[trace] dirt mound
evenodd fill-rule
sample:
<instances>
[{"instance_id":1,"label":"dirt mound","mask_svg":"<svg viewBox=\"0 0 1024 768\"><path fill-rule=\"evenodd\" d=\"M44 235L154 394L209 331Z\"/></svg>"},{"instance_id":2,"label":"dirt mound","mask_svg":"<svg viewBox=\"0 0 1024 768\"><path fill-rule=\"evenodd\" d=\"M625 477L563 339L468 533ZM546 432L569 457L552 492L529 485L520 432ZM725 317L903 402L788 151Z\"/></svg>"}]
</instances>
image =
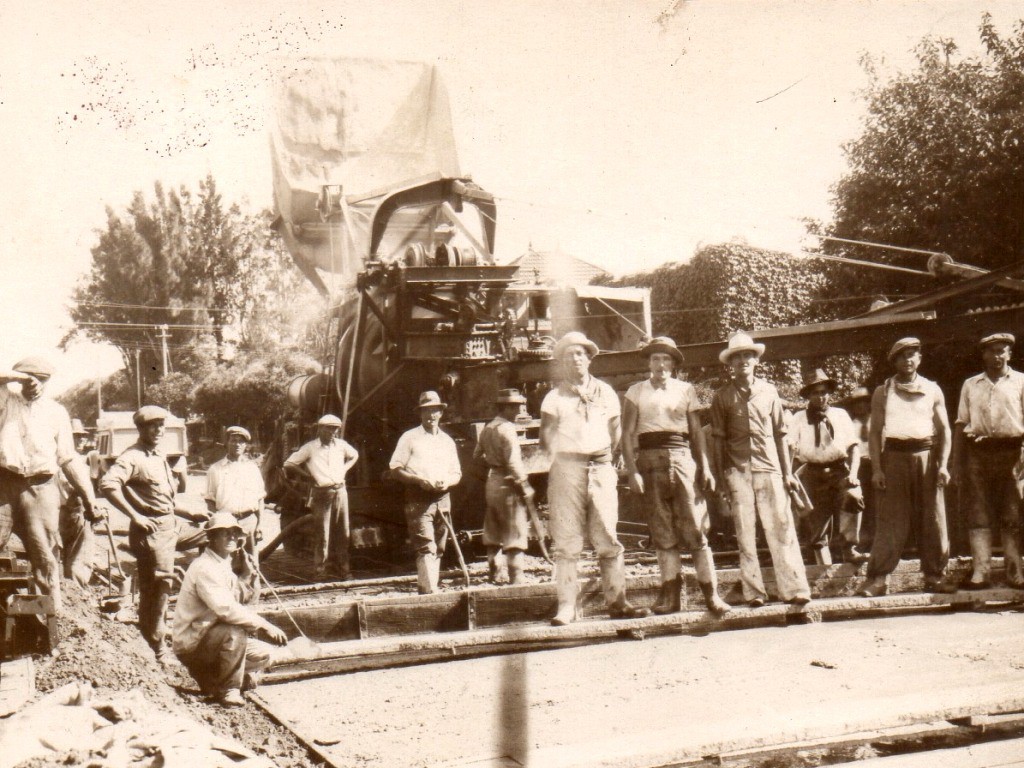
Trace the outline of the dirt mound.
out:
<instances>
[{"instance_id":1,"label":"dirt mound","mask_svg":"<svg viewBox=\"0 0 1024 768\"><path fill-rule=\"evenodd\" d=\"M58 622L61 640L54 653L36 659L36 685L41 692L48 692L72 681L87 681L93 684L101 697L104 692L141 690L147 699L160 709L174 714L188 716L208 724L218 733L235 738L257 753L266 756L282 768L309 768L319 764L290 732L272 721L254 704L248 703L243 708L230 710L205 702L199 695L195 683L185 669L176 664L166 669L161 667L134 625L126 625L100 614L97 607L100 592L71 585L67 590L64 612ZM31 762L32 767L85 765L95 761L90 756L75 752L68 752L48 760Z\"/></svg>"}]
</instances>

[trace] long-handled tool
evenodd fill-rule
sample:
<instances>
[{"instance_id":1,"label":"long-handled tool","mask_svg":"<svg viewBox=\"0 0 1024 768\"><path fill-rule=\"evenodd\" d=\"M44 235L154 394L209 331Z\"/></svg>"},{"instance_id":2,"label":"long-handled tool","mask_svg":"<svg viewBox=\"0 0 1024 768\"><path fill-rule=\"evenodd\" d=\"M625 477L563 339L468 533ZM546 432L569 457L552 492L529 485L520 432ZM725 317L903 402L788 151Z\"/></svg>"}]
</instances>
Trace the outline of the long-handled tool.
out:
<instances>
[{"instance_id":1,"label":"long-handled tool","mask_svg":"<svg viewBox=\"0 0 1024 768\"><path fill-rule=\"evenodd\" d=\"M523 489L517 488L516 493L523 502L526 508L543 556L547 562L552 563L552 559L548 551L545 540L547 534L544 526L540 518L533 495L526 493Z\"/></svg>"},{"instance_id":2,"label":"long-handled tool","mask_svg":"<svg viewBox=\"0 0 1024 768\"><path fill-rule=\"evenodd\" d=\"M440 515L448 531L449 536L455 549L458 561L464 577L466 587L470 587L470 579L468 569L466 564L451 521L448 514L442 511Z\"/></svg>"},{"instance_id":3,"label":"long-handled tool","mask_svg":"<svg viewBox=\"0 0 1024 768\"><path fill-rule=\"evenodd\" d=\"M274 588L246 550L241 549L243 556L250 567L262 583L266 586L277 601L279 606L289 619L299 634L301 638L294 638L287 643L288 647L295 655L314 658L321 654L322 646L308 637L303 631Z\"/></svg>"}]
</instances>

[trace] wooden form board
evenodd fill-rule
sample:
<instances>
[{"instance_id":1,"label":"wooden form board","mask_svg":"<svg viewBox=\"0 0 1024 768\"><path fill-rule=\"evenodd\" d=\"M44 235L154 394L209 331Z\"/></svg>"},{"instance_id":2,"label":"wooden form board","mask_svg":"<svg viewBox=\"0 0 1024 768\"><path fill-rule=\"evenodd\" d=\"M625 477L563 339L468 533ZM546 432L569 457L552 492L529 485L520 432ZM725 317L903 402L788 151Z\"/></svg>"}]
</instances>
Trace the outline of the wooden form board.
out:
<instances>
[{"instance_id":1,"label":"wooden form board","mask_svg":"<svg viewBox=\"0 0 1024 768\"><path fill-rule=\"evenodd\" d=\"M554 613L557 603L553 583L514 586L484 587L446 591L432 595L357 598L338 591L331 600L325 592L323 604L289 607L288 611L307 636L319 642L329 642L434 633L448 633L525 624L545 623ZM807 573L815 599L852 596L863 580L863 568L842 564L830 566L808 566ZM599 578L594 575L580 579L579 610L583 619L607 615ZM657 602L660 586L657 576L645 576L628 580L628 594L632 603L649 608ZM906 561L890 576L890 592L896 594L921 590L923 578L915 561ZM727 569L718 572L720 594L729 603L740 606L744 602L738 569ZM704 603L694 573L684 575L683 610L704 613ZM271 622L293 635L295 630L285 611L274 602L260 612ZM966 578L970 570L969 559L950 561L949 577L953 582ZM764 580L769 594L776 592L773 569L764 569ZM997 580L1002 575L1001 560L995 559L993 575Z\"/></svg>"}]
</instances>

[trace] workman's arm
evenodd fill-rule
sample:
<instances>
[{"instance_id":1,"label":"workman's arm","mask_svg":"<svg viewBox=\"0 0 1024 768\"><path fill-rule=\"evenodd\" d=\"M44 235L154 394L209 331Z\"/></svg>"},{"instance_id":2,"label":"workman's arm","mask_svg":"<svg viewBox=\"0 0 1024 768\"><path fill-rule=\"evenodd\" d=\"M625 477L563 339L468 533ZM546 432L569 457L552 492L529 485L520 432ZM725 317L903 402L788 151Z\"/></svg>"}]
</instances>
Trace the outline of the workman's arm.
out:
<instances>
[{"instance_id":1,"label":"workman's arm","mask_svg":"<svg viewBox=\"0 0 1024 768\"><path fill-rule=\"evenodd\" d=\"M884 384L877 387L872 395L871 406L871 418L869 438L869 453L873 469L872 483L877 490L884 490L886 486L886 480L882 467L881 456L883 448L883 436L886 392Z\"/></svg>"},{"instance_id":2,"label":"workman's arm","mask_svg":"<svg viewBox=\"0 0 1024 768\"><path fill-rule=\"evenodd\" d=\"M303 479L313 482L313 478L309 471L305 468L305 463L309 458L309 443L306 443L290 455L283 463L282 468L286 476L298 479Z\"/></svg>"},{"instance_id":3,"label":"workman's arm","mask_svg":"<svg viewBox=\"0 0 1024 768\"><path fill-rule=\"evenodd\" d=\"M933 411L934 432L939 444L937 472L937 483L940 488L945 486L950 480L948 465L951 449L951 432L942 391L936 386L936 396Z\"/></svg>"},{"instance_id":4,"label":"workman's arm","mask_svg":"<svg viewBox=\"0 0 1024 768\"><path fill-rule=\"evenodd\" d=\"M96 522L105 518L105 513L96 504L96 498L87 467L81 457L77 455L62 465L61 469L74 490L81 499L83 503L85 519L91 522Z\"/></svg>"},{"instance_id":5,"label":"workman's arm","mask_svg":"<svg viewBox=\"0 0 1024 768\"><path fill-rule=\"evenodd\" d=\"M502 438L499 445L500 457L508 475L523 492L529 489L528 476L523 462L521 449L515 427L512 423L506 422L499 427L499 433Z\"/></svg>"},{"instance_id":6,"label":"workman's arm","mask_svg":"<svg viewBox=\"0 0 1024 768\"><path fill-rule=\"evenodd\" d=\"M644 481L638 470L636 463L636 436L639 414L638 408L631 398L632 389L624 398L621 430L622 428L622 452L627 473L627 477L630 489L634 493L641 494L645 493Z\"/></svg>"},{"instance_id":7,"label":"workman's arm","mask_svg":"<svg viewBox=\"0 0 1024 768\"><path fill-rule=\"evenodd\" d=\"M406 485L414 486L429 491L437 490L431 482L406 468L408 462L411 458L411 448L407 433L403 433L400 437L389 463L389 467L392 478Z\"/></svg>"},{"instance_id":8,"label":"workman's arm","mask_svg":"<svg viewBox=\"0 0 1024 768\"><path fill-rule=\"evenodd\" d=\"M151 533L157 530L158 525L156 521L141 514L130 504L124 493L125 484L134 476L134 466L130 457L122 454L103 477L100 482L100 490L104 497L109 503L128 517L132 523L143 529L146 533Z\"/></svg>"},{"instance_id":9,"label":"workman's arm","mask_svg":"<svg viewBox=\"0 0 1024 768\"><path fill-rule=\"evenodd\" d=\"M195 585L197 593L202 601L223 623L240 626L253 633L263 631L269 639L281 646L287 641L282 630L266 621L253 609L240 603L231 589L210 579L197 579Z\"/></svg>"},{"instance_id":10,"label":"workman's arm","mask_svg":"<svg viewBox=\"0 0 1024 768\"><path fill-rule=\"evenodd\" d=\"M784 484L787 490L797 490L799 481L793 476L789 444L787 437L788 430L786 424L781 399L776 395L772 408L773 436L777 451Z\"/></svg>"},{"instance_id":11,"label":"workman's arm","mask_svg":"<svg viewBox=\"0 0 1024 768\"><path fill-rule=\"evenodd\" d=\"M448 454L447 458L448 462L445 484L445 489L455 486L461 481L462 475L461 464L459 460L456 443L449 437Z\"/></svg>"},{"instance_id":12,"label":"workman's arm","mask_svg":"<svg viewBox=\"0 0 1024 768\"><path fill-rule=\"evenodd\" d=\"M703 481L705 493L709 494L714 493L716 486L715 478L711 468L708 452L699 412L696 410L692 410L687 413L687 418L691 451L697 465L700 477Z\"/></svg>"},{"instance_id":13,"label":"workman's arm","mask_svg":"<svg viewBox=\"0 0 1024 768\"><path fill-rule=\"evenodd\" d=\"M966 439L966 428L970 420L970 407L968 389L969 379L962 384L956 421L953 426L951 454L949 466L950 484L957 484L962 476Z\"/></svg>"},{"instance_id":14,"label":"workman's arm","mask_svg":"<svg viewBox=\"0 0 1024 768\"><path fill-rule=\"evenodd\" d=\"M346 441L342 439L341 442L343 446L345 458L344 471L346 475L351 468L359 459L359 453L353 446Z\"/></svg>"}]
</instances>

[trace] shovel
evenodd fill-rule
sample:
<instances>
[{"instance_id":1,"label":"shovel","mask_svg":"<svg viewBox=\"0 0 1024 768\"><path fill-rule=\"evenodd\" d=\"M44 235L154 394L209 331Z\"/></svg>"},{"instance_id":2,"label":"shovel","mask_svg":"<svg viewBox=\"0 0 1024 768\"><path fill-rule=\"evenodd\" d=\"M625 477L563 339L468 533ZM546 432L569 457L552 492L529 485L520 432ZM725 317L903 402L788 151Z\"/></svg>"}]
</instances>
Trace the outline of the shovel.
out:
<instances>
[{"instance_id":1,"label":"shovel","mask_svg":"<svg viewBox=\"0 0 1024 768\"><path fill-rule=\"evenodd\" d=\"M295 658L318 658L322 653L322 646L308 637L300 627L292 614L287 608L276 591L253 560L247 551L242 549L243 556L249 565L260 580L269 590L276 600L282 610L290 620L300 636L289 640L286 646Z\"/></svg>"}]
</instances>

